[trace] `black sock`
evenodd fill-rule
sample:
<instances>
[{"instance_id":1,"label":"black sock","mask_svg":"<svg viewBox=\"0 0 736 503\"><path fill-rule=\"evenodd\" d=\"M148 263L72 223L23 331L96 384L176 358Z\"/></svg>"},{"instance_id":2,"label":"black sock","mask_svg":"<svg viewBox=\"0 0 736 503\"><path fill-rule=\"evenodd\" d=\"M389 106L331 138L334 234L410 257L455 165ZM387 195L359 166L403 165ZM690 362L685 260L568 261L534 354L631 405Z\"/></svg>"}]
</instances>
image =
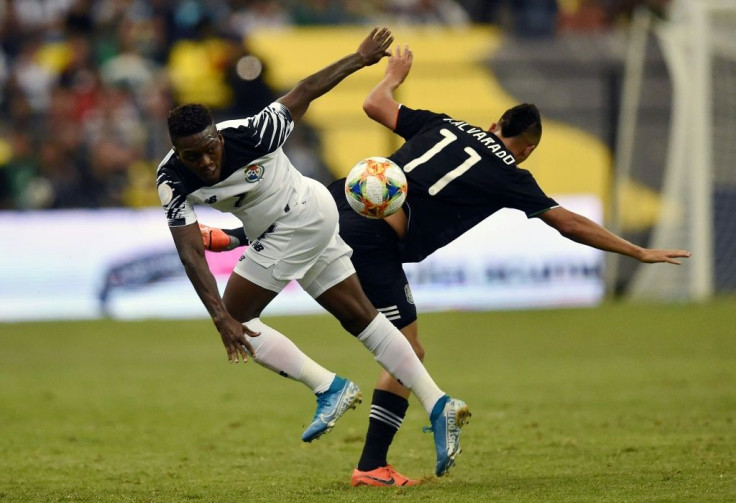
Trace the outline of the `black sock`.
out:
<instances>
[{"instance_id":1,"label":"black sock","mask_svg":"<svg viewBox=\"0 0 736 503\"><path fill-rule=\"evenodd\" d=\"M376 389L373 394L369 419L369 425L363 451L357 468L361 471L369 471L387 465L387 456L390 445L404 418L409 404L406 399L390 392Z\"/></svg>"}]
</instances>

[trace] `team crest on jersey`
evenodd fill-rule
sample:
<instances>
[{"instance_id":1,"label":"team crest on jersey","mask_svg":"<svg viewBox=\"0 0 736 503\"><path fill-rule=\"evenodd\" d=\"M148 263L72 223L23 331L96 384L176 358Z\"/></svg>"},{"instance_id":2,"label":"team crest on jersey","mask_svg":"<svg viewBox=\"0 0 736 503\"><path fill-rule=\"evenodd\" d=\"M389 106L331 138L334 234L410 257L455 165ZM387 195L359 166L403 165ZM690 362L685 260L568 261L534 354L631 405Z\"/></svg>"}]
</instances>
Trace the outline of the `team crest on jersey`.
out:
<instances>
[{"instance_id":1,"label":"team crest on jersey","mask_svg":"<svg viewBox=\"0 0 736 503\"><path fill-rule=\"evenodd\" d=\"M250 183L256 183L260 181L263 177L264 169L262 165L255 164L244 167L244 173L246 181Z\"/></svg>"},{"instance_id":2,"label":"team crest on jersey","mask_svg":"<svg viewBox=\"0 0 736 503\"><path fill-rule=\"evenodd\" d=\"M413 297L412 292L409 285L407 283L404 287L404 291L406 296L407 302L410 304L414 304L414 300Z\"/></svg>"}]
</instances>

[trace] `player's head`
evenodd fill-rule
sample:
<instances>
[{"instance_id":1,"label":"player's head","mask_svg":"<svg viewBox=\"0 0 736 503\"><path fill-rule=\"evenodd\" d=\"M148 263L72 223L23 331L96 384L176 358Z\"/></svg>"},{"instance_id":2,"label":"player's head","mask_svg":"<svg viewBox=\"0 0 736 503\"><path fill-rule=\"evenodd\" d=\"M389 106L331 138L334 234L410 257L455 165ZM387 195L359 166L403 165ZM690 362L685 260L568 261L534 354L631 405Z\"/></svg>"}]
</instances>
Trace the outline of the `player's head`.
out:
<instances>
[{"instance_id":1,"label":"player's head","mask_svg":"<svg viewBox=\"0 0 736 503\"><path fill-rule=\"evenodd\" d=\"M498 122L491 125L490 131L498 136L519 164L528 158L541 140L542 128L540 113L536 106L532 104L524 103L509 109L502 115Z\"/></svg>"},{"instance_id":2,"label":"player's head","mask_svg":"<svg viewBox=\"0 0 736 503\"><path fill-rule=\"evenodd\" d=\"M176 154L183 164L203 181L210 185L219 181L224 143L224 139L217 129L210 111L204 104L185 104L176 107L170 111L168 118L168 131Z\"/></svg>"}]
</instances>

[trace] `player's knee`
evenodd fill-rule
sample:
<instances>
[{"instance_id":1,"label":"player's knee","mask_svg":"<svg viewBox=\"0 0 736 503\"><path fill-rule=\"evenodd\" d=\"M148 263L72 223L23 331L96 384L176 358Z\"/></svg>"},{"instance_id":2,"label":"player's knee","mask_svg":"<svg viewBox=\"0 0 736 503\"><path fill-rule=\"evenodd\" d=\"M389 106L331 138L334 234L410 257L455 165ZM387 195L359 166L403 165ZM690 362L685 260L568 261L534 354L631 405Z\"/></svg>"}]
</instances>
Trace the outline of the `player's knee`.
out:
<instances>
[{"instance_id":1,"label":"player's knee","mask_svg":"<svg viewBox=\"0 0 736 503\"><path fill-rule=\"evenodd\" d=\"M376 316L377 312L373 306L369 303L360 303L356 302L351 306L351 309L347 310L338 318L342 326L350 333L355 336L359 335L373 320Z\"/></svg>"},{"instance_id":2,"label":"player's knee","mask_svg":"<svg viewBox=\"0 0 736 503\"><path fill-rule=\"evenodd\" d=\"M328 310L350 334L357 336L366 328L377 315L377 311L365 294L355 274L329 289L316 298L317 302Z\"/></svg>"}]
</instances>

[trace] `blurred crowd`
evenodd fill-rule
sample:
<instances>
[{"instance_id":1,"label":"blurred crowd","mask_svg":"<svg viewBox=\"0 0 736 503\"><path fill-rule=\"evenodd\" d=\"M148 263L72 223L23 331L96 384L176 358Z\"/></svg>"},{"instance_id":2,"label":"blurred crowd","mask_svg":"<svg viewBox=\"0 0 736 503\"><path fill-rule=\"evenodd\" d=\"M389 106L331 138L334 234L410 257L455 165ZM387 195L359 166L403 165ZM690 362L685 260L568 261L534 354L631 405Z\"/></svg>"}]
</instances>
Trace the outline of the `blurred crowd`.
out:
<instances>
[{"instance_id":1,"label":"blurred crowd","mask_svg":"<svg viewBox=\"0 0 736 503\"><path fill-rule=\"evenodd\" d=\"M84 208L158 205L153 183L156 165L170 146L166 128L168 109L181 102L195 101L208 104L219 119L247 116L261 109L279 94L265 83L266 65L248 52L248 33L255 28L303 25L432 23L459 26L475 23L498 24L519 36L545 37L567 30L601 30L609 28L641 1L603 0L227 0L0 0L0 209ZM319 136L307 127L297 128L286 148L307 174L326 182L330 175L316 154ZM661 7L663 1L649 0L654 7Z\"/></svg>"}]
</instances>

